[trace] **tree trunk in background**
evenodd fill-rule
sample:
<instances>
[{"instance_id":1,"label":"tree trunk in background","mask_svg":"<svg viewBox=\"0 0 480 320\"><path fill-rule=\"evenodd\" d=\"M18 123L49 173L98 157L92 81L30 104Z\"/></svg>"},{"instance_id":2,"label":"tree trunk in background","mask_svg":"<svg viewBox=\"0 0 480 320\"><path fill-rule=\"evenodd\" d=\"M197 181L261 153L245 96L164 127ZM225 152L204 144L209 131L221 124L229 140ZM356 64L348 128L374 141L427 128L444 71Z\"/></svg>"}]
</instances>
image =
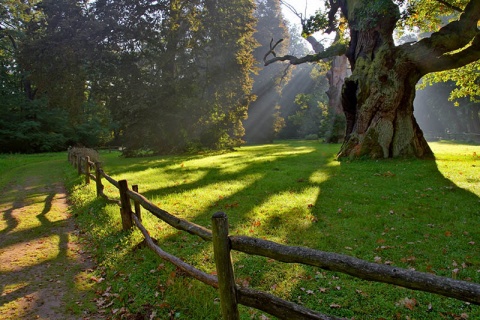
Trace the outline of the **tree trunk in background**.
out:
<instances>
[{"instance_id":1,"label":"tree trunk in background","mask_svg":"<svg viewBox=\"0 0 480 320\"><path fill-rule=\"evenodd\" d=\"M329 82L329 89L326 94L329 98L329 108L333 113L331 120L331 131L327 137L327 142L332 143L336 143L343 142L345 133L344 115L342 105L342 88L346 78L349 74L350 71L347 57L344 55L338 56L333 59L331 68L326 75Z\"/></svg>"},{"instance_id":2,"label":"tree trunk in background","mask_svg":"<svg viewBox=\"0 0 480 320\"><path fill-rule=\"evenodd\" d=\"M345 79L349 73L349 66L347 57L343 55L341 56L335 56L332 60L330 69L326 75L329 84L329 88L327 92L327 95L329 99L329 112L331 112L331 121L329 131L326 137L326 141L330 143L335 143L342 142L345 134L345 130L344 119L341 95L342 97L342 89ZM308 36L306 40L310 43L316 54L325 50L324 46L312 36Z\"/></svg>"}]
</instances>

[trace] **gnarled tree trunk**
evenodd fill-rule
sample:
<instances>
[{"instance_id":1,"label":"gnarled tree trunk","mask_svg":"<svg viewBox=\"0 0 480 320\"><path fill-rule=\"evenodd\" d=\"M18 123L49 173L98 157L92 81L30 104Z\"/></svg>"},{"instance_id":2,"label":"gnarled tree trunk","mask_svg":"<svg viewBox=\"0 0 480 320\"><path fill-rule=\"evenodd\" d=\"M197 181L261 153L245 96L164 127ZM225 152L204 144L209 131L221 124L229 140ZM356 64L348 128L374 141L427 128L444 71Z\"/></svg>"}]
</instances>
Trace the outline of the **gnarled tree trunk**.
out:
<instances>
[{"instance_id":1,"label":"gnarled tree trunk","mask_svg":"<svg viewBox=\"0 0 480 320\"><path fill-rule=\"evenodd\" d=\"M406 156L414 156L420 158L433 158L433 154L426 141L413 115L413 102L415 95L415 86L422 75L401 49L396 49L385 44L377 49L356 60L353 75L346 80L342 94L342 103L347 123L345 141L338 155L340 157L358 158L367 156L371 158L386 158Z\"/></svg>"},{"instance_id":2,"label":"gnarled tree trunk","mask_svg":"<svg viewBox=\"0 0 480 320\"><path fill-rule=\"evenodd\" d=\"M349 19L351 39L347 55L351 64L353 73L345 82L342 93L342 104L347 123L345 140L338 155L339 158L347 157L352 158L366 157L373 158L387 158L405 156L409 157L413 156L421 158L433 158L433 154L426 141L413 115L413 103L415 95L415 85L422 76L421 72L402 47L394 47L392 34L399 16L398 7L389 1L383 1L381 9L388 13L380 18L376 16L367 16L359 5L363 1L346 1L342 7L343 12ZM368 4L379 7L377 1L373 1Z\"/></svg>"}]
</instances>

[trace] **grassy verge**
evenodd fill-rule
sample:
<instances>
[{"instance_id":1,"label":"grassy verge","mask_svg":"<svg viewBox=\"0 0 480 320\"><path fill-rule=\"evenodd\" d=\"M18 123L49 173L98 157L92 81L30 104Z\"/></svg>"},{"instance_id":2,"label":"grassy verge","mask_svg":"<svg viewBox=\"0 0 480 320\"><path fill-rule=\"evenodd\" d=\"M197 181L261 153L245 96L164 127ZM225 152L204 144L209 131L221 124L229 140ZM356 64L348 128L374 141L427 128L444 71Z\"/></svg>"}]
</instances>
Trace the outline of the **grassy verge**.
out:
<instances>
[{"instance_id":1,"label":"grassy verge","mask_svg":"<svg viewBox=\"0 0 480 320\"><path fill-rule=\"evenodd\" d=\"M122 159L115 153L103 153L104 170L116 179L127 179L130 185L139 184L140 192L164 210L209 228L212 213L223 211L228 214L231 234L248 235L291 245L297 245L350 255L373 262L389 264L480 283L480 192L479 185L480 147L442 142L431 144L438 161L403 160L338 162L333 159L339 146L304 141L245 147L234 152L193 156L157 157L138 159ZM121 232L119 209L95 198L94 185L87 187L77 184L72 190L72 198L81 228L86 231L101 265L98 276L104 279L105 308L115 316L139 315L179 319L220 319L220 313L216 291L183 275L171 266L159 260L147 249L137 246L142 240L139 231ZM348 276L293 264L284 264L262 258L233 253L237 280L240 284L267 291L324 313L358 319L384 318L392 319L480 318L480 308L463 302L396 287L358 280ZM210 243L174 229L144 213L144 221L147 228L163 249L208 272L214 272L213 256ZM262 318L261 312L241 307L243 319ZM107 185L106 191L116 197L116 188Z\"/></svg>"}]
</instances>

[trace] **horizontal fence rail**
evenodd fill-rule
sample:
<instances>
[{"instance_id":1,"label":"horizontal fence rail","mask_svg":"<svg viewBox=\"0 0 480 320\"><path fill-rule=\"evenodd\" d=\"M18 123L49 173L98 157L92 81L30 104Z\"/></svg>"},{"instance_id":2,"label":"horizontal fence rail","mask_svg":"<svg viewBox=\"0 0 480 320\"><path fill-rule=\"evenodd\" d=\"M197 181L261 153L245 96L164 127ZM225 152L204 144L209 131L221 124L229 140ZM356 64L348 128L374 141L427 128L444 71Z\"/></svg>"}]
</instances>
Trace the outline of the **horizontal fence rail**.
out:
<instances>
[{"instance_id":1,"label":"horizontal fence rail","mask_svg":"<svg viewBox=\"0 0 480 320\"><path fill-rule=\"evenodd\" d=\"M480 305L480 284L448 278L426 273L370 262L346 255L328 252L302 247L282 245L271 241L244 236L228 236L228 217L223 213L217 213L212 216L213 231L201 226L175 216L159 208L137 191L139 186L133 185L131 191L126 180L117 181L104 172L100 162L92 162L89 158L69 150L68 159L78 170L79 174L85 174L87 184L93 179L96 183L97 196L105 199L109 202L119 204L123 229L127 230L135 226L141 231L148 247L161 258L171 263L192 277L210 286L219 290L223 319L239 319L237 303L261 310L282 319L311 319L332 320L340 318L322 314L268 293L236 285L229 251L234 250L252 255L262 256L286 263L295 263L317 267L324 270L339 272L365 280L385 283L436 294ZM172 227L199 237L206 241L212 241L213 245L217 276L208 274L183 261L179 258L162 250L153 240L141 222L141 207ZM103 191L102 177L118 189L120 200L109 199ZM95 170L95 175L91 174L89 170ZM134 210L132 210L132 200L134 205Z\"/></svg>"}]
</instances>

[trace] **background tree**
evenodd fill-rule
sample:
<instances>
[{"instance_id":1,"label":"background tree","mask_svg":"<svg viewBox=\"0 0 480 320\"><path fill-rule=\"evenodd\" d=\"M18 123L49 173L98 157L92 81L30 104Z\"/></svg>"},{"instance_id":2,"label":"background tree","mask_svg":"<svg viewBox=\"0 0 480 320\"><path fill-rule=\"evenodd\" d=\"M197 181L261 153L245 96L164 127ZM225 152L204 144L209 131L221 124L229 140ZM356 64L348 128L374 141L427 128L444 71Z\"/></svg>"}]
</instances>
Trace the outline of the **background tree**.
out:
<instances>
[{"instance_id":1,"label":"background tree","mask_svg":"<svg viewBox=\"0 0 480 320\"><path fill-rule=\"evenodd\" d=\"M74 144L97 145L109 140L109 129L108 112L93 106L89 94L88 78L91 41L91 25L84 2L45 1L37 3L9 1L2 4L1 11L5 18L0 29L5 50L9 52L8 59L2 59L6 71L2 75L9 79L10 89L2 90L2 101L9 102L1 106L3 124L0 136L3 151L18 152L62 151L69 145Z\"/></svg>"},{"instance_id":2,"label":"background tree","mask_svg":"<svg viewBox=\"0 0 480 320\"><path fill-rule=\"evenodd\" d=\"M256 98L251 104L248 113L248 119L244 121L246 132L245 140L250 143L271 143L278 133L282 128L284 120L280 115L282 106L280 103L283 87L290 79L290 73L286 70L284 66L279 65L271 66L274 68L261 68L265 53L271 45L272 39L289 38L289 35L285 20L282 13L279 0L256 0L257 4L254 16L257 20L254 37L258 44L253 52L258 72L254 77L253 93ZM289 41L285 41L276 48L278 54L286 54Z\"/></svg>"},{"instance_id":3,"label":"background tree","mask_svg":"<svg viewBox=\"0 0 480 320\"><path fill-rule=\"evenodd\" d=\"M1 94L5 102L0 110L5 124L0 131L0 141L10 141L2 151L20 151L12 148L16 144L26 146L31 140L30 152L60 150L71 144L100 145L114 138L114 143L126 146L128 154L178 152L201 148L223 148L241 144L244 131L242 123L251 99L251 82L253 39L253 2L249 0L230 1L196 0L135 1L131 0L64 1L19 2L10 0L1 3L0 12L2 19L0 23Z\"/></svg>"},{"instance_id":4,"label":"background tree","mask_svg":"<svg viewBox=\"0 0 480 320\"><path fill-rule=\"evenodd\" d=\"M143 2L124 0L120 1L97 1L96 6L97 15L106 21L104 34L109 35L104 47L104 69L108 75L104 86L108 91L105 102L120 125L117 134L118 139L127 146L128 152L134 154L140 151L163 153L179 152L194 148L216 148L237 145L244 133L241 121L245 115L249 100L252 40L252 18L253 4L249 1L231 2L174 0L170 1Z\"/></svg>"},{"instance_id":5,"label":"background tree","mask_svg":"<svg viewBox=\"0 0 480 320\"><path fill-rule=\"evenodd\" d=\"M413 103L415 95L415 85L425 74L458 68L480 59L480 33L477 26L480 16L480 2L475 0L462 2L462 12L457 19L438 29L429 37L416 42L396 46L393 40L393 33L400 18L399 4L391 1L339 0L331 0L327 3L329 12L315 17L313 27L327 32L338 30L336 15L339 10L348 24L348 45L339 40L321 53L300 58L292 56L275 57L266 61L266 65L278 61L289 61L293 64L317 61L331 55L347 54L353 73L345 82L342 95L342 104L347 123L346 138L337 156L355 158L366 156L373 158L383 158L405 156L409 157L432 158L433 154L426 141L413 115Z\"/></svg>"},{"instance_id":6,"label":"background tree","mask_svg":"<svg viewBox=\"0 0 480 320\"><path fill-rule=\"evenodd\" d=\"M327 142L337 143L343 141L345 129L345 116L344 118L341 102L341 97L342 87L344 83L344 79L348 76L350 70L347 57L342 55L324 59L331 65L326 75L329 84L327 92L328 99L327 110L323 112L321 135ZM291 5L287 2L281 1L291 12L297 16L302 26L302 37L309 42L315 53L319 53L324 51L324 45L312 34L315 29L315 22L322 19L320 11L316 17L308 19L305 15L298 11ZM337 27L340 29L345 29L344 22ZM337 37L341 36L342 32L338 32Z\"/></svg>"}]
</instances>

